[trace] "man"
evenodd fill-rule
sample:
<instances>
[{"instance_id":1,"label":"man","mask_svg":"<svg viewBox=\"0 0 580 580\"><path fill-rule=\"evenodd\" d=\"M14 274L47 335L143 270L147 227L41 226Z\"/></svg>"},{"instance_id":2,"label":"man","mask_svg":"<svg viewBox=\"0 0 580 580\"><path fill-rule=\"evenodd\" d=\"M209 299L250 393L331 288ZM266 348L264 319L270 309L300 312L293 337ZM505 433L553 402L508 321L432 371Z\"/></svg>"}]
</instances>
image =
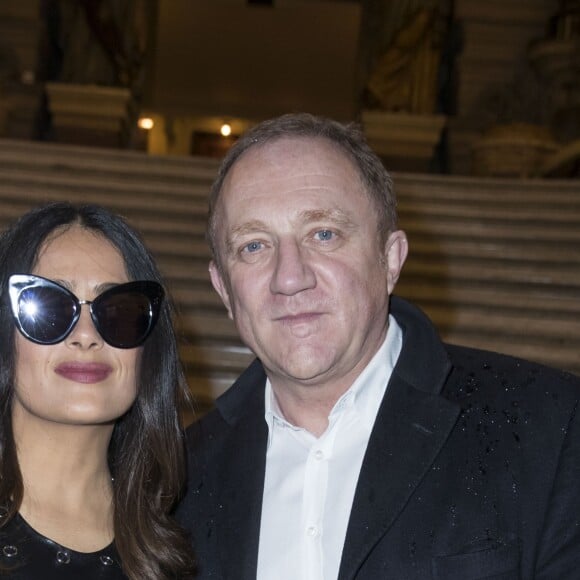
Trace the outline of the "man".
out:
<instances>
[{"instance_id":1,"label":"man","mask_svg":"<svg viewBox=\"0 0 580 580\"><path fill-rule=\"evenodd\" d=\"M443 344L423 313L392 294L407 254L407 236L398 229L391 180L358 131L331 121L304 115L290 115L262 123L240 139L225 158L210 195L209 238L212 251L211 278L241 336L258 358L190 433L190 483L177 517L191 530L201 578L277 580L480 579L580 579L580 434L575 412L580 396L580 381L570 375L500 355Z\"/></svg>"}]
</instances>

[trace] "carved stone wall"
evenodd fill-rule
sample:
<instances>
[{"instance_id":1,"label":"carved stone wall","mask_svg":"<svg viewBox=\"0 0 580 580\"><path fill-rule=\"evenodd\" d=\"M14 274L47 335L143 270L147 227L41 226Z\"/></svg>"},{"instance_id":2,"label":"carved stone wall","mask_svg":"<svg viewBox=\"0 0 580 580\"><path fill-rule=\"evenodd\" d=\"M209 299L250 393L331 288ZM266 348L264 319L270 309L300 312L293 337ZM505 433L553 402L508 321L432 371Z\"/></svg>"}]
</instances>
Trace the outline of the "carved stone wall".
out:
<instances>
[{"instance_id":1,"label":"carved stone wall","mask_svg":"<svg viewBox=\"0 0 580 580\"><path fill-rule=\"evenodd\" d=\"M549 19L558 9L558 0L455 0L455 17L461 31L462 46L456 62L456 104L455 117L449 121L449 156L451 173L470 174L472 162L471 153L473 141L482 133L489 111L485 110L485 97L489 92L512 83L517 73L527 61L527 50L530 42L544 36Z\"/></svg>"},{"instance_id":2,"label":"carved stone wall","mask_svg":"<svg viewBox=\"0 0 580 580\"><path fill-rule=\"evenodd\" d=\"M38 44L42 28L39 9L39 0L30 0L25 2L17 0L1 0L0 5L0 135L12 137L33 138L35 133L35 120L40 105L42 90L37 84L37 70Z\"/></svg>"}]
</instances>

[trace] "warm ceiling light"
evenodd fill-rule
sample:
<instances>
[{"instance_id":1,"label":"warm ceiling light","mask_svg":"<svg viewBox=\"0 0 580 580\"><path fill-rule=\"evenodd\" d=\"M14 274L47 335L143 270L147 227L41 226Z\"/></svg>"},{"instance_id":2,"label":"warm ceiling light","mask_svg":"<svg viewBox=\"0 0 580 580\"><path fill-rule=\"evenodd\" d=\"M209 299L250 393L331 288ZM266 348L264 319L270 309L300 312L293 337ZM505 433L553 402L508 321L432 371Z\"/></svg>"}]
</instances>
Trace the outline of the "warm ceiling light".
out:
<instances>
[{"instance_id":1,"label":"warm ceiling light","mask_svg":"<svg viewBox=\"0 0 580 580\"><path fill-rule=\"evenodd\" d=\"M221 136L227 137L231 134L232 130L231 125L227 123L223 123L220 129Z\"/></svg>"},{"instance_id":2,"label":"warm ceiling light","mask_svg":"<svg viewBox=\"0 0 580 580\"><path fill-rule=\"evenodd\" d=\"M147 117L143 117L138 120L138 124L139 128L146 130L151 130L154 126L154 122L152 118Z\"/></svg>"}]
</instances>

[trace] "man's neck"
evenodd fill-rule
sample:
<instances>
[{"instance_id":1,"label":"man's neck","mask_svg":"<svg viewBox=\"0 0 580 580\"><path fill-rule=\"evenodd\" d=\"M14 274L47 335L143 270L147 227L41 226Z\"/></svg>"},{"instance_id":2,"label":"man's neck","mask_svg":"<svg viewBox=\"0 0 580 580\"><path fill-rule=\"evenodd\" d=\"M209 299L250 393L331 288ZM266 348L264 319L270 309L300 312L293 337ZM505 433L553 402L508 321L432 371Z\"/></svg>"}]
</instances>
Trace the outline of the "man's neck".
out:
<instances>
[{"instance_id":1,"label":"man's neck","mask_svg":"<svg viewBox=\"0 0 580 580\"><path fill-rule=\"evenodd\" d=\"M272 384L272 390L282 416L291 424L306 430L316 437L320 437L326 430L328 426L328 418L332 409L342 394L348 390L348 386L338 393L335 389L331 391L323 387L307 386L292 389L284 388L276 388L276 385Z\"/></svg>"}]
</instances>

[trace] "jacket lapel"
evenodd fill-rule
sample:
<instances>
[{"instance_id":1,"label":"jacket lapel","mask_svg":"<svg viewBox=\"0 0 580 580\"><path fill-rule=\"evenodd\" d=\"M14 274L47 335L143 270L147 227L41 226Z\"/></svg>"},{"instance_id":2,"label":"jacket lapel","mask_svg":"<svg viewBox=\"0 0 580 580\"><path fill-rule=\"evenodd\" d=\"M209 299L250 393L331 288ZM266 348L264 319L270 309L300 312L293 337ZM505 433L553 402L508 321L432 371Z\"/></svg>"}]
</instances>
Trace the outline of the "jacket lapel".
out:
<instances>
[{"instance_id":1,"label":"jacket lapel","mask_svg":"<svg viewBox=\"0 0 580 580\"><path fill-rule=\"evenodd\" d=\"M267 427L264 417L264 391L261 386L266 378L260 366L254 363L237 382L252 386L251 393L246 392L241 388L238 394L243 393L244 397L238 397L236 401L222 401L218 403L231 428L223 447L224 453L221 470L216 481L216 523L217 543L225 579L240 580L254 580L256 576L262 501L264 480L267 437ZM236 416L232 413L236 408Z\"/></svg>"},{"instance_id":2,"label":"jacket lapel","mask_svg":"<svg viewBox=\"0 0 580 580\"><path fill-rule=\"evenodd\" d=\"M391 527L440 451L459 415L459 407L439 396L418 391L399 378L394 376L377 417L365 456L357 485L340 566L339 580L352 579L369 552Z\"/></svg>"},{"instance_id":3,"label":"jacket lapel","mask_svg":"<svg viewBox=\"0 0 580 580\"><path fill-rule=\"evenodd\" d=\"M391 297L391 311L403 331L403 348L396 365L372 431L357 485L340 565L339 580L349 580L353 578L370 551L387 532L399 515L436 458L456 422L460 412L460 406L444 398L440 394L452 370L447 354L431 323L419 310L402 300Z\"/></svg>"}]
</instances>

